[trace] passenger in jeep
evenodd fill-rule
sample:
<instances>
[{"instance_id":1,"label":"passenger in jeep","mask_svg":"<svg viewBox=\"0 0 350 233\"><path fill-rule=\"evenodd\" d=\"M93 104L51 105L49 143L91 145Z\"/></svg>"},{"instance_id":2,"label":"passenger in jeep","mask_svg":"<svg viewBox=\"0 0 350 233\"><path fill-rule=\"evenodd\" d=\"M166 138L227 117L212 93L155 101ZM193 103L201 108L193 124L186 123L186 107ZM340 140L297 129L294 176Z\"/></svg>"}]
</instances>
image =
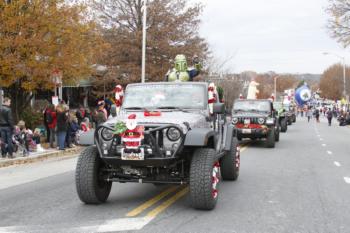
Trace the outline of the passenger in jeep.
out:
<instances>
[{"instance_id":1,"label":"passenger in jeep","mask_svg":"<svg viewBox=\"0 0 350 233\"><path fill-rule=\"evenodd\" d=\"M193 80L194 78L199 75L201 68L201 64L200 64L198 56L194 56L193 59L192 64L193 62L194 67L189 68L187 65L187 60L185 55L181 54L180 54L175 57L175 61L174 68L168 71L168 72L165 77L165 81L174 82L194 81Z\"/></svg>"}]
</instances>

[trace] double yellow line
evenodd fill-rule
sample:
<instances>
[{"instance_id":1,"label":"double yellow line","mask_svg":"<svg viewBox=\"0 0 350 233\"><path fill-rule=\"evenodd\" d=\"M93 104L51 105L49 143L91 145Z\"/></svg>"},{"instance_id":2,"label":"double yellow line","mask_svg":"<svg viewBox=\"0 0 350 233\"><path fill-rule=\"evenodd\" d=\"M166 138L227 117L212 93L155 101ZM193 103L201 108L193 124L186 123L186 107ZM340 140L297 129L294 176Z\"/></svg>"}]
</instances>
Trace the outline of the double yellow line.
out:
<instances>
[{"instance_id":1,"label":"double yellow line","mask_svg":"<svg viewBox=\"0 0 350 233\"><path fill-rule=\"evenodd\" d=\"M127 213L126 216L129 217L135 217L137 216L147 209L154 205L167 196L174 192L178 191L175 195L165 201L157 207L149 212L148 212L146 216L149 217L155 217L158 215L171 205L176 201L186 194L189 190L188 185L183 188L184 186L172 186L170 187L151 199L147 201L141 205ZM182 189L179 191L177 190Z\"/></svg>"},{"instance_id":2,"label":"double yellow line","mask_svg":"<svg viewBox=\"0 0 350 233\"><path fill-rule=\"evenodd\" d=\"M184 196L189 192L189 187L186 185L182 185L180 186L172 186L166 189L159 194L132 210L126 214L126 217L135 217L139 215L162 200L163 199L171 194L176 193L168 199L163 202L155 208L150 211L146 214L146 217L154 218L164 211L165 210L179 199ZM247 149L247 145L241 145L240 152L242 152Z\"/></svg>"}]
</instances>

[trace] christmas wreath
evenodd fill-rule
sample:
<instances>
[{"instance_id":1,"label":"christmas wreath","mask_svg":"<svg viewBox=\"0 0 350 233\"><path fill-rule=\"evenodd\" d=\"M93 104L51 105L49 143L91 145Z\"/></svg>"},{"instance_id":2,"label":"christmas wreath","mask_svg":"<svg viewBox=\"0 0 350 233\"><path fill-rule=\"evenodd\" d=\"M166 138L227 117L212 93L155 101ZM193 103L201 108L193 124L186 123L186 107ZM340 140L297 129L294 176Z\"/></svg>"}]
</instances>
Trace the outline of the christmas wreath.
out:
<instances>
[{"instance_id":1,"label":"christmas wreath","mask_svg":"<svg viewBox=\"0 0 350 233\"><path fill-rule=\"evenodd\" d=\"M127 130L127 126L126 125L124 122L118 121L115 126L115 129L113 133L117 135L121 135L122 134Z\"/></svg>"}]
</instances>

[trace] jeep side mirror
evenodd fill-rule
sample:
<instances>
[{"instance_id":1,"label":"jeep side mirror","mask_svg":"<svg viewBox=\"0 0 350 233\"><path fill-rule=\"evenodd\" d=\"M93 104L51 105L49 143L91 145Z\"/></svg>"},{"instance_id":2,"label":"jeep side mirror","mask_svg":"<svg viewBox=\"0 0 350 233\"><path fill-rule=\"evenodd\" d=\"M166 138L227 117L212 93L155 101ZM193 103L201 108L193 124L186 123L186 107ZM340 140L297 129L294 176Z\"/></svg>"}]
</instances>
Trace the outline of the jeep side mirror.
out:
<instances>
[{"instance_id":1,"label":"jeep side mirror","mask_svg":"<svg viewBox=\"0 0 350 233\"><path fill-rule=\"evenodd\" d=\"M224 103L214 103L213 108L213 113L220 114L224 114L225 112L225 107Z\"/></svg>"}]
</instances>

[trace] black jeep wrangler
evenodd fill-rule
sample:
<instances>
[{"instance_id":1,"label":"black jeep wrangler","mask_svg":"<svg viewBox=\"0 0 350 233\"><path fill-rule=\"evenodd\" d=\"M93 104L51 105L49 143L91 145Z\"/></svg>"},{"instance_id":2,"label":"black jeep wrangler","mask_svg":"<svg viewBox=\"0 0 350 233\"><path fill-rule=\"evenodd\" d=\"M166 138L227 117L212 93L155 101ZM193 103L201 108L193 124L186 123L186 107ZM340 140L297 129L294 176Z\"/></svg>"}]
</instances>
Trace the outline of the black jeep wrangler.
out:
<instances>
[{"instance_id":1,"label":"black jeep wrangler","mask_svg":"<svg viewBox=\"0 0 350 233\"><path fill-rule=\"evenodd\" d=\"M112 182L126 182L181 185L182 184L189 184L191 202L194 208L201 209L214 209L219 196L219 187L220 177L224 180L235 180L239 177L240 159L240 151L235 129L232 124L226 121L224 104L216 102L208 105L208 84L199 82L161 83L131 84L127 86L121 114L96 129L94 136L90 138L92 145L86 148L79 157L76 169L76 187L80 200L88 204L98 204L106 201L110 193ZM81 140L86 142L87 139L82 136Z\"/></svg>"},{"instance_id":2,"label":"black jeep wrangler","mask_svg":"<svg viewBox=\"0 0 350 233\"><path fill-rule=\"evenodd\" d=\"M235 100L232 111L232 122L235 127L237 131L237 136L238 140L245 138L249 138L253 140L259 139L266 138L266 146L271 148L275 147L275 142L279 142L279 138L280 128L278 122L277 113L274 111L271 100Z\"/></svg>"}]
</instances>

